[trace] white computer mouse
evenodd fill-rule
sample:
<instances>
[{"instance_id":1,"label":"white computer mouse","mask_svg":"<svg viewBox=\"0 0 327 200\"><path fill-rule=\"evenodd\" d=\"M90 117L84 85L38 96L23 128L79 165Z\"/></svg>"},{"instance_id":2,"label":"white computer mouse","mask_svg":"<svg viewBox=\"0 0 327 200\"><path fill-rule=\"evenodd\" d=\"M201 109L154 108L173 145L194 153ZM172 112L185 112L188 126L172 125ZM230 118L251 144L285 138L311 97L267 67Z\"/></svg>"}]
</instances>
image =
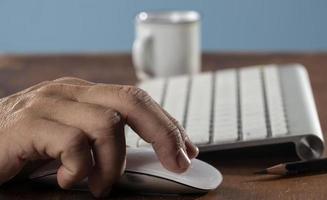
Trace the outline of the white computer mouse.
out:
<instances>
[{"instance_id":1,"label":"white computer mouse","mask_svg":"<svg viewBox=\"0 0 327 200\"><path fill-rule=\"evenodd\" d=\"M141 193L159 193L174 194L197 193L202 193L217 188L222 181L222 175L216 168L198 159L194 159L191 161L191 165L184 173L176 173L168 171L162 166L153 150L149 148L127 148L126 168L124 173L118 182L116 187L135 191ZM47 164L39 168L30 175L30 179L44 183L57 185L57 180L56 176L57 170L61 163L57 161L52 161ZM87 190L87 180L84 180L71 189Z\"/></svg>"}]
</instances>

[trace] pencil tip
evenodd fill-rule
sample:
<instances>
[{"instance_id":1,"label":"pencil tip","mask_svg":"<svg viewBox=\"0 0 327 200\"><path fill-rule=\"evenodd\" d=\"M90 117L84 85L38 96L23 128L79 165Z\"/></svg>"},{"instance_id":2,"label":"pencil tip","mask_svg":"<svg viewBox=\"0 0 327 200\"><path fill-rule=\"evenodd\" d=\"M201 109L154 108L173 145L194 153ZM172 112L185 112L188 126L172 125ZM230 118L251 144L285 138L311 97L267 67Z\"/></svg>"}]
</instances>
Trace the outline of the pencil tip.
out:
<instances>
[{"instance_id":1,"label":"pencil tip","mask_svg":"<svg viewBox=\"0 0 327 200\"><path fill-rule=\"evenodd\" d=\"M262 170L254 172L254 174L268 174L268 172L265 168L264 170Z\"/></svg>"}]
</instances>

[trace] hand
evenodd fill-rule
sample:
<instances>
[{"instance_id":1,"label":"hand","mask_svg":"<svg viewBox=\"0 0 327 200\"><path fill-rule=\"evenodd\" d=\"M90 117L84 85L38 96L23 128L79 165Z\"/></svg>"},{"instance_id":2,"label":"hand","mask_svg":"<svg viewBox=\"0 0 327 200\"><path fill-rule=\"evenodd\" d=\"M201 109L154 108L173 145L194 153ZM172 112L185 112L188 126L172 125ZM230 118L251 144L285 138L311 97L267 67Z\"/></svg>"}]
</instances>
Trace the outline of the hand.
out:
<instances>
[{"instance_id":1,"label":"hand","mask_svg":"<svg viewBox=\"0 0 327 200\"><path fill-rule=\"evenodd\" d=\"M0 100L0 183L6 182L19 173L26 163L37 160L46 159L60 159L62 164L58 170L57 175L58 184L63 188L68 188L78 181L88 177L90 191L96 196L101 196L109 192L112 185L123 173L125 165L125 155L126 147L125 142L124 127L127 123L139 136L152 145L161 163L169 170L176 172L182 172L188 168L191 159L197 156L198 150L191 142L180 125L170 115L157 105L147 93L140 89L132 86L98 84L74 78L62 78L52 81L44 82ZM93 154L93 162L91 150Z\"/></svg>"}]
</instances>

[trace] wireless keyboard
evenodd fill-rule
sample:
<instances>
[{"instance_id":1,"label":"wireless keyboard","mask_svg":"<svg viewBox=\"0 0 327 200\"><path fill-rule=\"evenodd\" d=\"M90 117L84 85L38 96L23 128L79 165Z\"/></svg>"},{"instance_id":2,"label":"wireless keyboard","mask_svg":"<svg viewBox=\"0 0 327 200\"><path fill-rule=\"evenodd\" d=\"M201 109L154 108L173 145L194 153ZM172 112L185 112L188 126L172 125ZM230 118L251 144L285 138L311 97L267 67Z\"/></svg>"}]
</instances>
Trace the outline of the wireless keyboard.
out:
<instances>
[{"instance_id":1,"label":"wireless keyboard","mask_svg":"<svg viewBox=\"0 0 327 200\"><path fill-rule=\"evenodd\" d=\"M191 76L182 76L154 79L142 82L138 86L150 94L154 100L158 103L183 125L191 140L199 147L200 151L212 151L270 144L294 143L298 156L302 159L309 159L321 157L324 147L324 141L307 72L304 66L298 64L280 65L253 66L236 69L228 69L202 73ZM145 147L150 145L136 135L130 128L126 133L127 145L134 147Z\"/></svg>"}]
</instances>

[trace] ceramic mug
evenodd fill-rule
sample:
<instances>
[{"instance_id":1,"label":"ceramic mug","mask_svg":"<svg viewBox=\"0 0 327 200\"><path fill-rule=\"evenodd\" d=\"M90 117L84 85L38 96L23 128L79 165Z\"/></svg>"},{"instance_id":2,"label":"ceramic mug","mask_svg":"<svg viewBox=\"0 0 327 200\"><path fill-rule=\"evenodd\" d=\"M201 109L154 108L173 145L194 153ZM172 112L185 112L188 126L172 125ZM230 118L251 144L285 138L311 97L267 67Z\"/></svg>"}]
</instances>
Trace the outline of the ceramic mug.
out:
<instances>
[{"instance_id":1,"label":"ceramic mug","mask_svg":"<svg viewBox=\"0 0 327 200\"><path fill-rule=\"evenodd\" d=\"M166 77L184 74L194 74L200 72L201 60L200 27L200 15L194 11L170 11L168 12L142 12L137 15L135 21L135 40L133 46L133 50L132 54L133 58L133 63L135 67L138 78L142 80L144 79L158 77Z\"/></svg>"}]
</instances>

